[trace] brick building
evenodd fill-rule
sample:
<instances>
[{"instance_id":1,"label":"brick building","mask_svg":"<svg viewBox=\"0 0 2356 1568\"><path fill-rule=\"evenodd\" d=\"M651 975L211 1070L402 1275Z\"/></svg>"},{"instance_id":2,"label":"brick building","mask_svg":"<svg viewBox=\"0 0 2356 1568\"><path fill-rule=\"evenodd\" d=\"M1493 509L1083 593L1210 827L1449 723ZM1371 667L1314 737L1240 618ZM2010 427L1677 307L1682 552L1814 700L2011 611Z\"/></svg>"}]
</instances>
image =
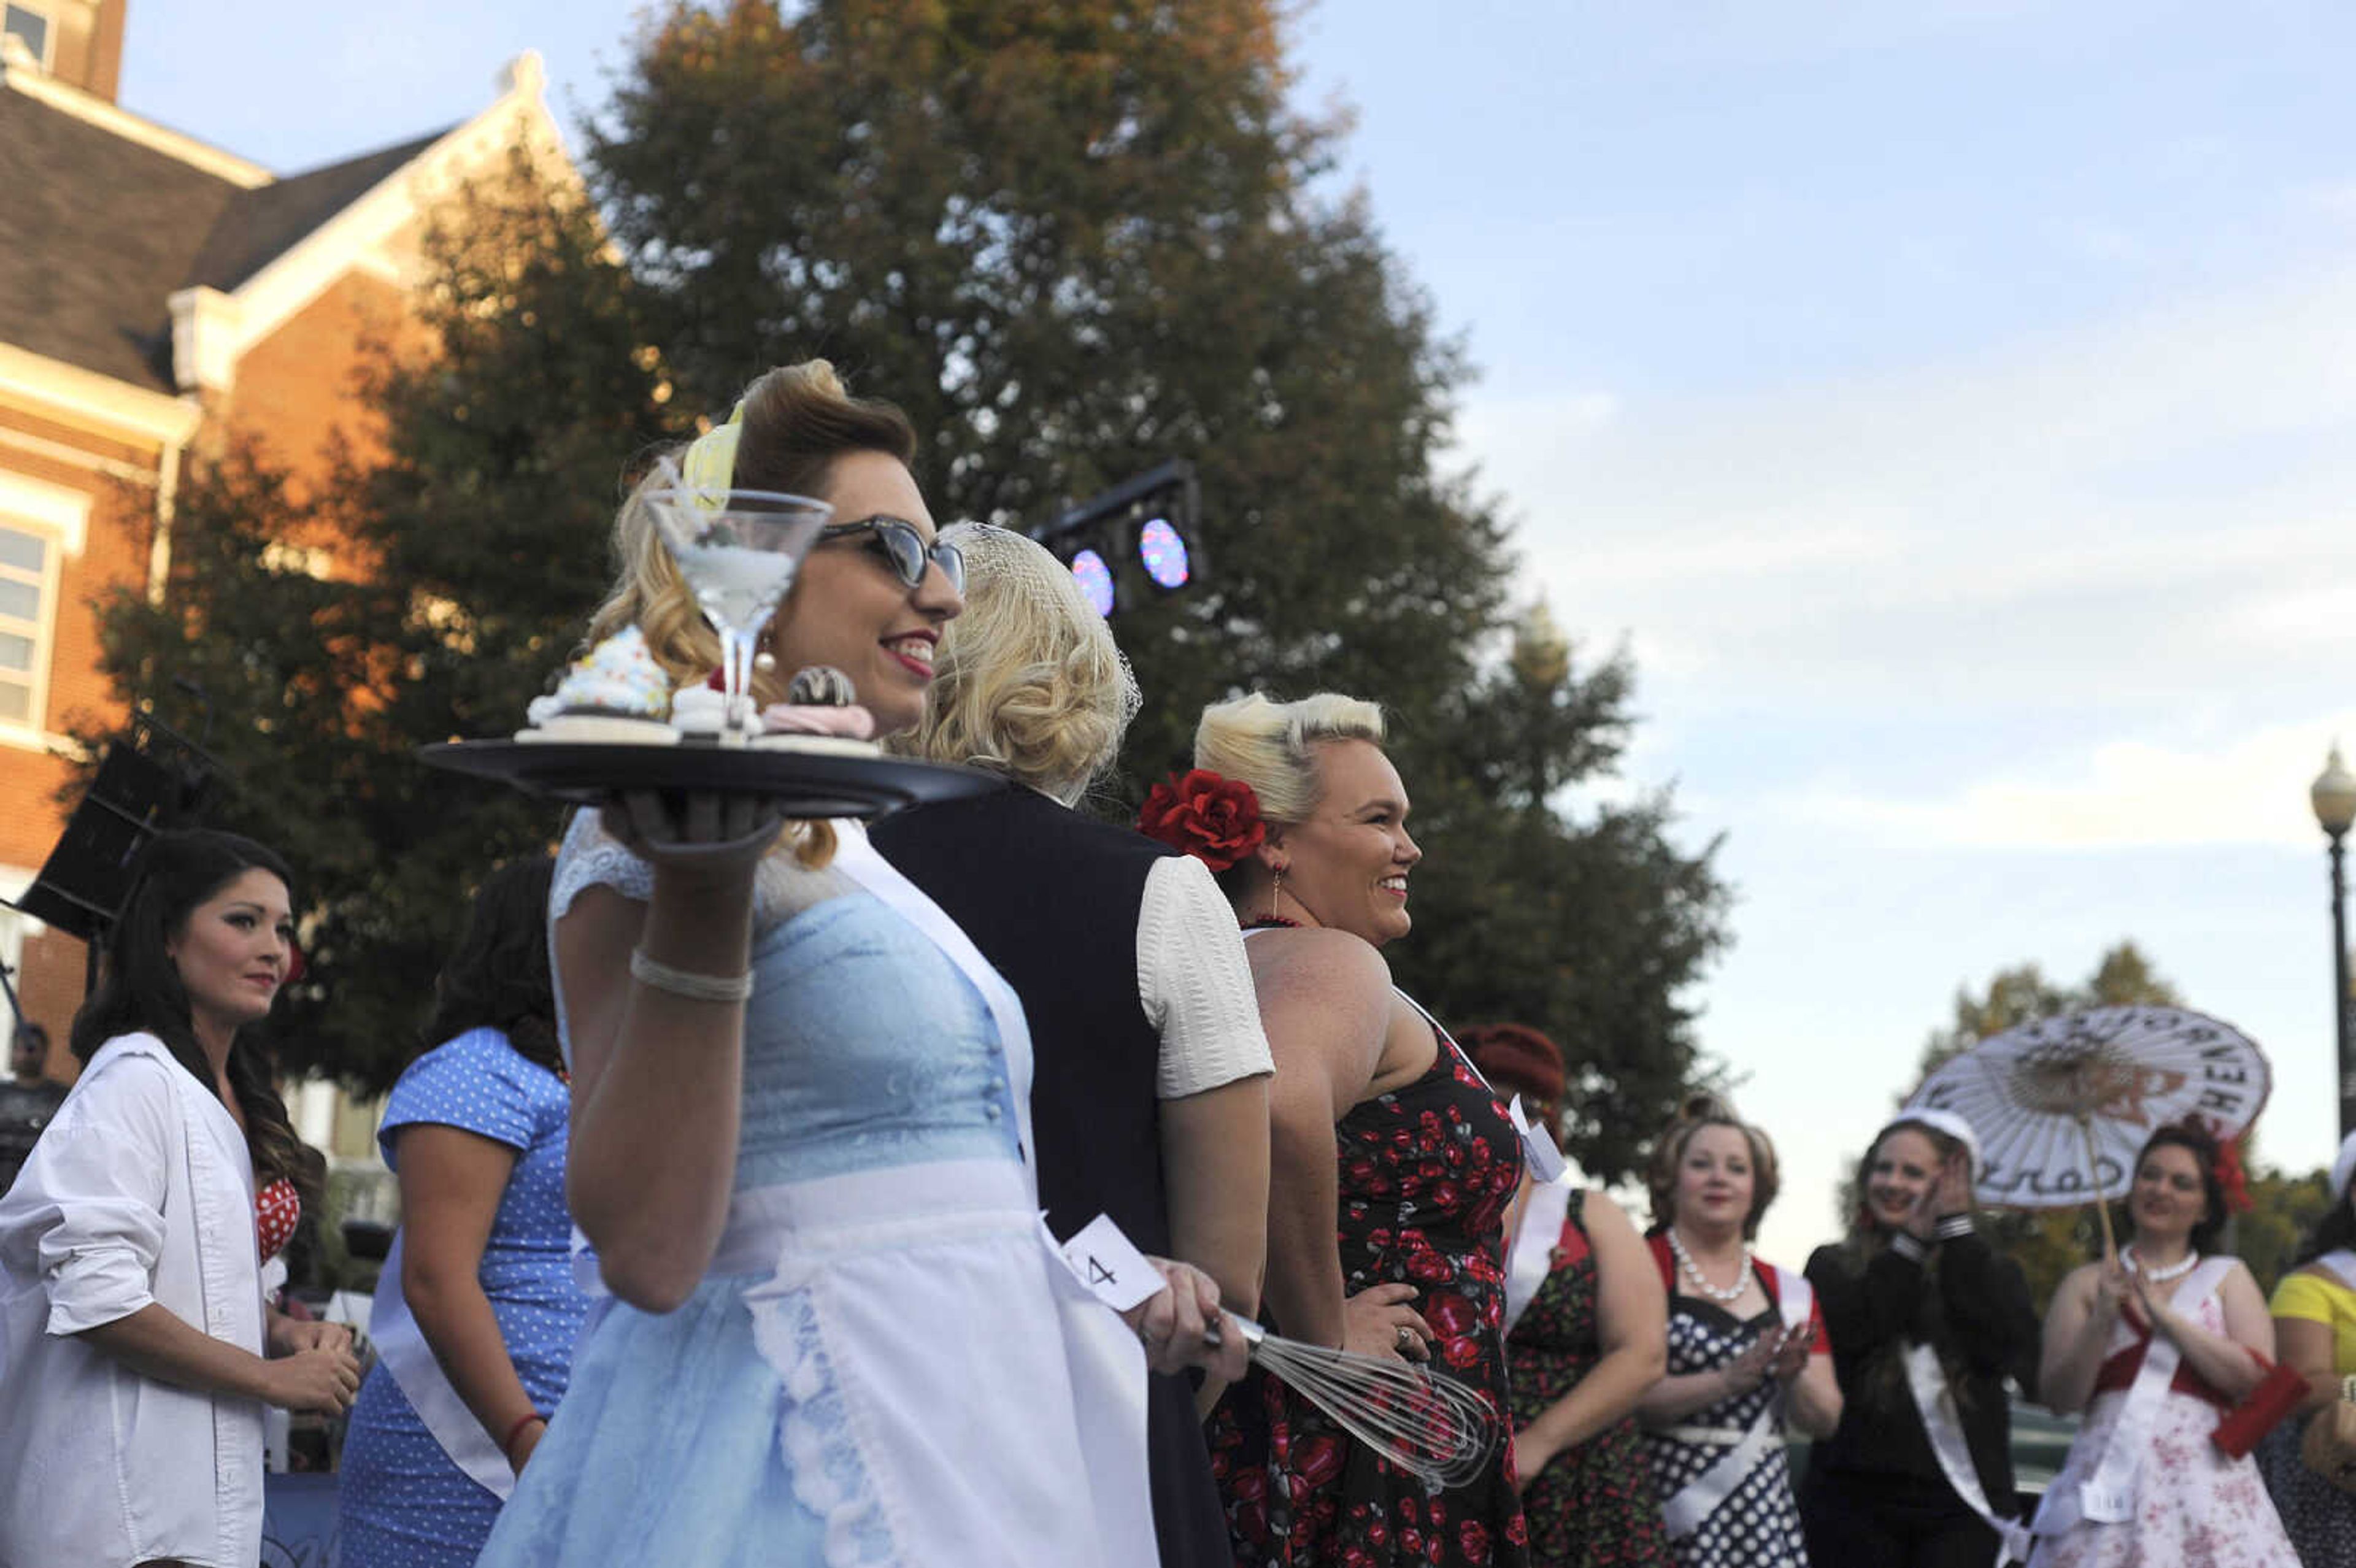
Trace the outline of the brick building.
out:
<instances>
[{"instance_id":1,"label":"brick building","mask_svg":"<svg viewBox=\"0 0 2356 1568\"><path fill-rule=\"evenodd\" d=\"M185 469L236 434L258 436L297 476L322 472L323 447L338 429L364 448L369 427L355 380L369 342L417 334L408 305L420 279L419 240L429 213L474 176L499 172L520 145L549 176L572 177L534 54L509 66L496 101L463 125L284 176L123 110L115 103L126 0L0 0L0 898L20 896L57 838L74 743L61 731L87 714L112 728L123 709L97 672L93 598L118 586L160 595L170 560L174 492ZM0 907L0 960L14 968L27 1015L49 1026L54 1075L71 1076L65 1030L81 994L86 955L73 939ZM319 1122L332 1099L319 1086L305 1133L341 1145Z\"/></svg>"}]
</instances>

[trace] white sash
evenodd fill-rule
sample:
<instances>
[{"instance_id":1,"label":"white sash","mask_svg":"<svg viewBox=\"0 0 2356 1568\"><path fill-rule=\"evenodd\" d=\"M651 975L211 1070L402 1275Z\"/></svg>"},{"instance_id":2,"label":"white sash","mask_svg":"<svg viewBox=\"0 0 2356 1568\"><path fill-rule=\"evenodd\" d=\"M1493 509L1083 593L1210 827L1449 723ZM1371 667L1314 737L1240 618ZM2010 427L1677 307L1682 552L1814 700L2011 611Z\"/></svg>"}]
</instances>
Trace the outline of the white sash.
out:
<instances>
[{"instance_id":1,"label":"white sash","mask_svg":"<svg viewBox=\"0 0 2356 1568\"><path fill-rule=\"evenodd\" d=\"M2029 1531L2020 1521L1998 1516L1990 1505L1972 1458L1951 1388L1934 1348L1924 1342L1908 1345L1903 1359L1908 1383L1940 1468L1959 1499L1999 1536L1997 1568L2010 1560L2027 1561L2034 1542Z\"/></svg>"},{"instance_id":2,"label":"white sash","mask_svg":"<svg viewBox=\"0 0 2356 1568\"><path fill-rule=\"evenodd\" d=\"M1699 1476L1663 1504L1662 1516L1669 1538L1675 1542L1692 1533L1716 1511L1770 1456L1782 1440L1780 1403L1772 1402L1762 1409L1740 1438Z\"/></svg>"},{"instance_id":3,"label":"white sash","mask_svg":"<svg viewBox=\"0 0 2356 1568\"><path fill-rule=\"evenodd\" d=\"M1125 1551L1137 1562L1148 1562L1157 1549L1148 1475L1146 1371L1139 1346L1120 1317L1080 1287L1043 1225L1040 1239L1053 1259L1066 1350L1078 1398L1077 1412L1088 1474L1084 1480L1107 1548ZM1036 1175L1030 1102L1035 1063L1027 1019L1015 992L947 912L875 850L858 822L838 822L839 847L832 865L922 932L977 987L997 1027L1013 1101L1026 1189L1036 1207Z\"/></svg>"},{"instance_id":4,"label":"white sash","mask_svg":"<svg viewBox=\"0 0 2356 1568\"><path fill-rule=\"evenodd\" d=\"M2315 1260L2316 1264L2334 1275L2346 1288L2356 1292L2356 1250L2338 1249L2323 1254Z\"/></svg>"},{"instance_id":5,"label":"white sash","mask_svg":"<svg viewBox=\"0 0 2356 1568\"><path fill-rule=\"evenodd\" d=\"M838 850L830 865L871 893L928 937L977 988L992 1018L1005 1058L1024 1167L1035 1193L1036 1181L1030 1098L1034 1071L1033 1051L1027 1019L1016 993L948 913L874 849L858 821L837 821Z\"/></svg>"},{"instance_id":6,"label":"white sash","mask_svg":"<svg viewBox=\"0 0 2356 1568\"><path fill-rule=\"evenodd\" d=\"M2180 1349L2155 1328L2146 1344L2141 1366L2122 1403L2093 1476L2077 1487L2074 1498L2065 1493L2040 1509L2035 1531L2040 1536L2062 1533L2081 1519L2099 1523L2124 1523L2133 1518L2138 1472L2148 1448L2151 1425L2180 1363ZM2190 1312L2220 1288L2234 1260L2228 1256L2204 1259L2179 1287L2169 1303L2179 1310Z\"/></svg>"},{"instance_id":7,"label":"white sash","mask_svg":"<svg viewBox=\"0 0 2356 1568\"><path fill-rule=\"evenodd\" d=\"M1662 1506L1662 1516L1671 1541L1680 1540L1699 1527L1779 1448L1783 1438L1783 1397L1780 1392L1761 1411L1738 1442ZM1803 1275L1774 1264L1759 1264L1774 1275L1779 1316L1786 1329L1804 1332L1813 1311L1813 1286Z\"/></svg>"},{"instance_id":8,"label":"white sash","mask_svg":"<svg viewBox=\"0 0 2356 1568\"><path fill-rule=\"evenodd\" d=\"M509 1462L455 1388L408 1308L401 1287L404 1232L397 1232L380 1271L368 1332L380 1359L426 1429L446 1455L467 1476L504 1502L513 1492L516 1477Z\"/></svg>"},{"instance_id":9,"label":"white sash","mask_svg":"<svg viewBox=\"0 0 2356 1568\"><path fill-rule=\"evenodd\" d=\"M1534 1185L1526 1199L1508 1261L1503 1331L1509 1333L1551 1273L1552 1258L1567 1218L1571 1189L1567 1183L1546 1182Z\"/></svg>"}]
</instances>

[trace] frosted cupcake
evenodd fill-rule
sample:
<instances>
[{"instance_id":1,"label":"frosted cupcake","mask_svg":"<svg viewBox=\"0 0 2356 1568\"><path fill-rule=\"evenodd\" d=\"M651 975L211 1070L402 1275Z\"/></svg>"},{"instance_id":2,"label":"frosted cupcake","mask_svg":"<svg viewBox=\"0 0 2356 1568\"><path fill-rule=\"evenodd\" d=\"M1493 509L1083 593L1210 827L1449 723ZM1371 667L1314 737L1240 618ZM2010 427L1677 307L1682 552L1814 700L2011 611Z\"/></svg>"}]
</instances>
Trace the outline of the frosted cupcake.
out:
<instances>
[{"instance_id":1,"label":"frosted cupcake","mask_svg":"<svg viewBox=\"0 0 2356 1568\"><path fill-rule=\"evenodd\" d=\"M552 696L534 699L528 710L531 727L517 733L518 741L546 742L601 741L661 745L674 743L679 738L669 720L671 681L652 656L638 628L630 626L605 640L571 667Z\"/></svg>"},{"instance_id":2,"label":"frosted cupcake","mask_svg":"<svg viewBox=\"0 0 2356 1568\"><path fill-rule=\"evenodd\" d=\"M874 728L872 713L856 703L855 688L843 672L821 664L798 670L789 684L787 702L764 709L759 720L767 733L753 742L761 749L830 752L862 756L878 754L880 749L873 741Z\"/></svg>"}]
</instances>

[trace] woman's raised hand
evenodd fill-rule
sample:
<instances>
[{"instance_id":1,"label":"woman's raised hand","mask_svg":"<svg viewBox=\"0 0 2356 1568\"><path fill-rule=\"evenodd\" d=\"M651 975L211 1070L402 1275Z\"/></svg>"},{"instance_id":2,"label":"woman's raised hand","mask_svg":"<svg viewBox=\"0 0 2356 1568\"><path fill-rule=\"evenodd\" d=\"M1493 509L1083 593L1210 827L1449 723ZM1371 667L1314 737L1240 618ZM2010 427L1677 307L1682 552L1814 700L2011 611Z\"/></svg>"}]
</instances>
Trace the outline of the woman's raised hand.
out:
<instances>
[{"instance_id":1,"label":"woman's raised hand","mask_svg":"<svg viewBox=\"0 0 2356 1568\"><path fill-rule=\"evenodd\" d=\"M1770 1361L1768 1371L1778 1382L1788 1385L1805 1370L1813 1349L1812 1338L1803 1329L1787 1329Z\"/></svg>"},{"instance_id":2,"label":"woman's raised hand","mask_svg":"<svg viewBox=\"0 0 2356 1568\"><path fill-rule=\"evenodd\" d=\"M1944 1159L1932 1190L1931 1199L1934 1218L1969 1212L1973 1200L1969 1156L1959 1147Z\"/></svg>"},{"instance_id":3,"label":"woman's raised hand","mask_svg":"<svg viewBox=\"0 0 2356 1568\"><path fill-rule=\"evenodd\" d=\"M773 800L740 793L633 791L610 800L601 810L601 823L606 832L637 856L659 867L706 876L742 873L756 867L784 825Z\"/></svg>"},{"instance_id":4,"label":"woman's raised hand","mask_svg":"<svg viewBox=\"0 0 2356 1568\"><path fill-rule=\"evenodd\" d=\"M1778 1375L1777 1361L1792 1336L1779 1324L1763 1330L1720 1370L1730 1396L1749 1393L1771 1375ZM1800 1365L1804 1367L1805 1360L1804 1353Z\"/></svg>"}]
</instances>

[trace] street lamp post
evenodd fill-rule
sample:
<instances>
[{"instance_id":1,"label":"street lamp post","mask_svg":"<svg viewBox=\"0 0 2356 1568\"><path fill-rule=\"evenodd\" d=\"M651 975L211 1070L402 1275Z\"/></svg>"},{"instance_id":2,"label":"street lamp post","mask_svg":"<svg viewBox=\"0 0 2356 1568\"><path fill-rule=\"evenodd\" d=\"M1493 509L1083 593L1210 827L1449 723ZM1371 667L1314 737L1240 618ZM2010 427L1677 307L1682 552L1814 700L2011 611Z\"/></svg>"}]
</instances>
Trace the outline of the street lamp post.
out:
<instances>
[{"instance_id":1,"label":"street lamp post","mask_svg":"<svg viewBox=\"0 0 2356 1568\"><path fill-rule=\"evenodd\" d=\"M2348 944L2346 927L2343 843L2351 823L2356 823L2356 776L2348 773L2336 742L2329 753L2325 770L2314 782L2309 795L2314 812L2329 839L2333 923L2333 1001L2339 1085L2340 1137L2356 1131L2356 1057L2351 1057Z\"/></svg>"}]
</instances>

